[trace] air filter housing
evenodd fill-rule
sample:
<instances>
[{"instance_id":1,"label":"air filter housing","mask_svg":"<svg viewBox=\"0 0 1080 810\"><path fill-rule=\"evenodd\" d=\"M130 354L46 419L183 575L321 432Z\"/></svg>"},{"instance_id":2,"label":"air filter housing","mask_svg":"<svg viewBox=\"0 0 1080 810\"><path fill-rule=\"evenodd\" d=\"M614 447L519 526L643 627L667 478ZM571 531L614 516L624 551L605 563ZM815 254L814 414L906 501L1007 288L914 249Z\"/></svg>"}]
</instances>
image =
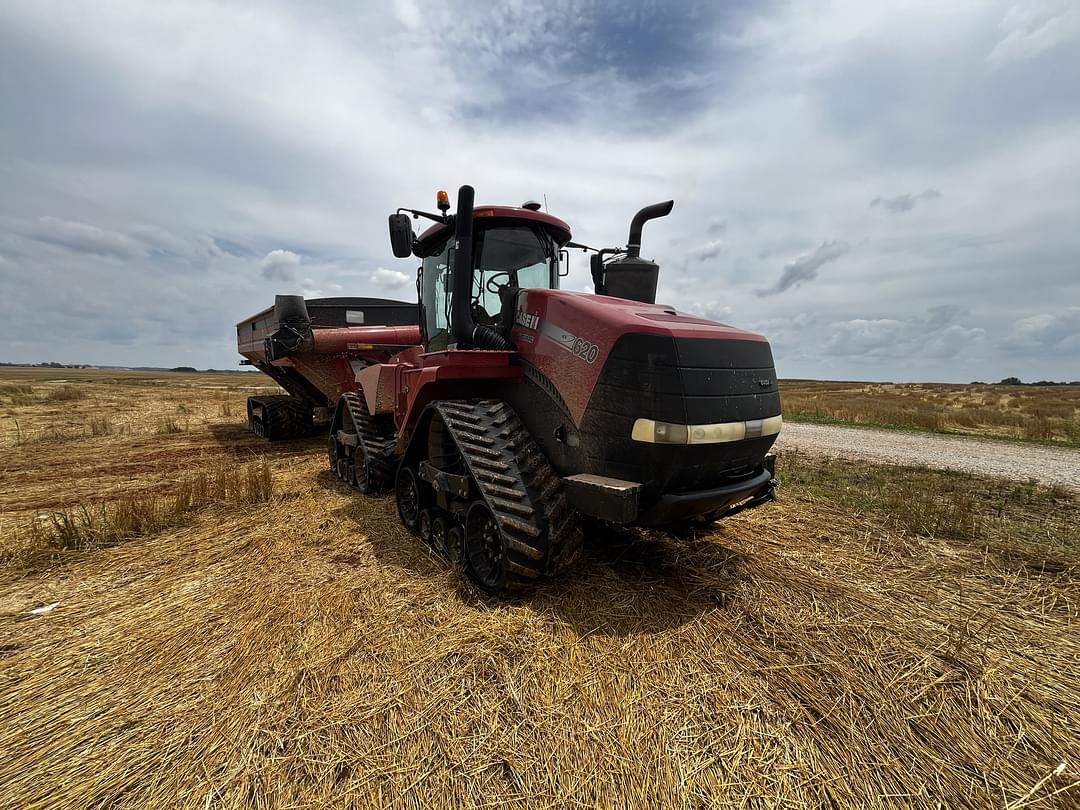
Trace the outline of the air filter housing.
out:
<instances>
[{"instance_id":1,"label":"air filter housing","mask_svg":"<svg viewBox=\"0 0 1080 810\"><path fill-rule=\"evenodd\" d=\"M655 303L659 269L658 263L636 256L627 255L613 260L605 264L604 279L605 291L607 295L651 304Z\"/></svg>"}]
</instances>

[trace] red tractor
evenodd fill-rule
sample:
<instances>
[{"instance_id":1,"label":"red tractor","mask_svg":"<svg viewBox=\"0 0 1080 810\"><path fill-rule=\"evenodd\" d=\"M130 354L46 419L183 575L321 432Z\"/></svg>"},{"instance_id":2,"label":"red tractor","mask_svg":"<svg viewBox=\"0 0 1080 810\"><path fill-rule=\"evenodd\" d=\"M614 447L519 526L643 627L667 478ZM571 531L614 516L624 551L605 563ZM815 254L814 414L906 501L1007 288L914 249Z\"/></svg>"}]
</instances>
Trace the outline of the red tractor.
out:
<instances>
[{"instance_id":1,"label":"red tractor","mask_svg":"<svg viewBox=\"0 0 1080 810\"><path fill-rule=\"evenodd\" d=\"M421 343L357 371L357 390L342 395L332 422L328 450L331 470L367 494L394 488L401 522L490 594L518 590L567 567L581 549L581 517L619 524L661 527L715 519L772 500L776 484L771 448L781 425L779 393L770 346L763 337L654 304L659 266L639 256L643 223L671 212L672 201L643 208L633 219L626 248L597 250L572 242L569 225L528 202L521 207L474 206L474 188L462 186L454 215L445 191L438 194L438 214L403 208L388 218L394 256L417 256ZM596 295L558 290L570 249L593 250L591 266ZM435 222L416 237L410 216Z\"/></svg>"}]
</instances>

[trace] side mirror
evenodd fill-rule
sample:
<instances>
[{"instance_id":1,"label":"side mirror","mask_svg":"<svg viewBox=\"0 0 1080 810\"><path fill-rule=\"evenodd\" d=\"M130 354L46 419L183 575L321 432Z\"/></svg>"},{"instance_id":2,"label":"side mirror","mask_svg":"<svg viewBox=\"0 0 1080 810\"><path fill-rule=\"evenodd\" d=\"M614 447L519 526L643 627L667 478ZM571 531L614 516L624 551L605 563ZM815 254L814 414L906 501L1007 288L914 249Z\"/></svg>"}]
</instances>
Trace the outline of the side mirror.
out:
<instances>
[{"instance_id":1,"label":"side mirror","mask_svg":"<svg viewBox=\"0 0 1080 810\"><path fill-rule=\"evenodd\" d=\"M412 253L414 237L409 216L403 213L389 214L389 230L392 252L396 258L408 258Z\"/></svg>"},{"instance_id":2,"label":"side mirror","mask_svg":"<svg viewBox=\"0 0 1080 810\"><path fill-rule=\"evenodd\" d=\"M570 256L569 251L564 249L559 251L559 264L558 277L568 277L570 270Z\"/></svg>"}]
</instances>

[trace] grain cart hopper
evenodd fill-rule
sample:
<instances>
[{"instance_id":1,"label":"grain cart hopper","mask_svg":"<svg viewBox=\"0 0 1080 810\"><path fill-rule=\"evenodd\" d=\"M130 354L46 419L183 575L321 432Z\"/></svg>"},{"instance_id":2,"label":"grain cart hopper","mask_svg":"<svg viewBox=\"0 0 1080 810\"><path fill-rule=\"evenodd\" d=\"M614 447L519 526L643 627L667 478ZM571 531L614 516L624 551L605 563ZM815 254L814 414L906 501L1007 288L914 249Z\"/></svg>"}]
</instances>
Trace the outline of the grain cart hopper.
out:
<instances>
[{"instance_id":1,"label":"grain cart hopper","mask_svg":"<svg viewBox=\"0 0 1080 810\"><path fill-rule=\"evenodd\" d=\"M238 349L244 360L272 378L288 394L250 397L247 404L249 428L258 435L273 441L310 435L320 427L326 429L341 394L354 390L356 372L368 364L383 362L402 349L419 343L418 312L415 304L379 298L327 298L305 301L302 296L278 295L274 305L236 324Z\"/></svg>"},{"instance_id":2,"label":"grain cart hopper","mask_svg":"<svg viewBox=\"0 0 1080 810\"><path fill-rule=\"evenodd\" d=\"M327 445L330 467L339 477L366 493L393 487L402 524L467 574L479 588L494 594L519 589L568 566L581 546L581 517L627 525L664 526L711 520L771 501L776 483L770 449L781 427L779 392L770 346L763 337L654 303L659 266L639 256L643 224L672 211L672 201L643 208L633 219L626 247L594 249L571 241L570 226L531 203L520 206L474 206L473 188L461 187L454 216L445 191L436 195L440 214L401 208L389 220L394 256L419 258L420 345L358 370L357 389L340 397ZM595 295L559 290L570 249L591 250ZM434 224L417 237L409 217L430 219Z\"/></svg>"}]
</instances>

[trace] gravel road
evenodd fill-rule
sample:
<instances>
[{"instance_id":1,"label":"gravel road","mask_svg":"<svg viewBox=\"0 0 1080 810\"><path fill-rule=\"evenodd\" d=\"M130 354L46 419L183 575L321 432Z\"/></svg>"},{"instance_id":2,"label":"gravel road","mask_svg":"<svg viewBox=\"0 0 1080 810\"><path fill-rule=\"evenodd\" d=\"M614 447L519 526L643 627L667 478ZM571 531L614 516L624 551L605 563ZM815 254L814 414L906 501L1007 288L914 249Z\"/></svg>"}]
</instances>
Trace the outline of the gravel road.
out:
<instances>
[{"instance_id":1,"label":"gravel road","mask_svg":"<svg viewBox=\"0 0 1080 810\"><path fill-rule=\"evenodd\" d=\"M900 465L920 465L1025 481L1031 479L1047 484L1057 484L1080 490L1080 449L1062 448L924 433L785 422L776 444L776 448L830 456L837 456Z\"/></svg>"}]
</instances>

